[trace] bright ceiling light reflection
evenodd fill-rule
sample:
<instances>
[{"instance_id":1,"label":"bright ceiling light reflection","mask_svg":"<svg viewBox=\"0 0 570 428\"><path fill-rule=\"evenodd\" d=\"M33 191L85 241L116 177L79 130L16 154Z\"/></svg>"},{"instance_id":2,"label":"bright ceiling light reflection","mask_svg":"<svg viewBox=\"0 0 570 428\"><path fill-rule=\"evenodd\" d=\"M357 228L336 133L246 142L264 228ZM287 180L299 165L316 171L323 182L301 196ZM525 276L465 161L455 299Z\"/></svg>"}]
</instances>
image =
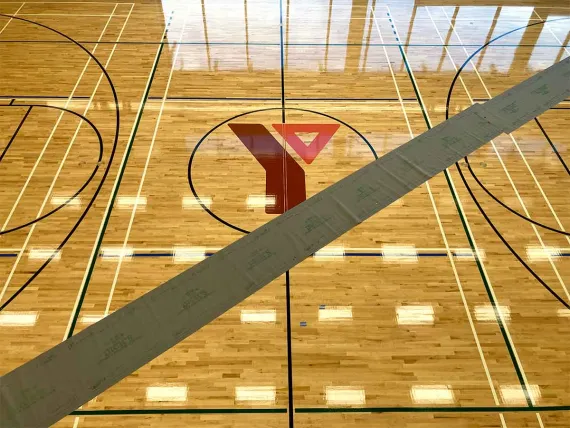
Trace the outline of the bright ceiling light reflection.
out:
<instances>
[{"instance_id":1,"label":"bright ceiling light reflection","mask_svg":"<svg viewBox=\"0 0 570 428\"><path fill-rule=\"evenodd\" d=\"M114 259L125 258L127 259L132 257L134 252L133 247L106 247L101 249L101 256L105 259Z\"/></svg>"},{"instance_id":2,"label":"bright ceiling light reflection","mask_svg":"<svg viewBox=\"0 0 570 428\"><path fill-rule=\"evenodd\" d=\"M182 208L191 210L196 209L202 209L202 205L209 209L211 208L212 202L212 198L207 196L202 196L198 198L191 196L184 196L182 199Z\"/></svg>"},{"instance_id":3,"label":"bright ceiling light reflection","mask_svg":"<svg viewBox=\"0 0 570 428\"><path fill-rule=\"evenodd\" d=\"M364 405L366 402L365 394L365 390L360 388L341 386L327 386L325 389L325 397L327 405L333 406L346 405Z\"/></svg>"},{"instance_id":4,"label":"bright ceiling light reflection","mask_svg":"<svg viewBox=\"0 0 570 428\"><path fill-rule=\"evenodd\" d=\"M475 252L470 248L458 248L453 251L454 256L460 260L475 260ZM478 248L477 251L480 260L484 261L486 259L486 255L485 250Z\"/></svg>"},{"instance_id":5,"label":"bright ceiling light reflection","mask_svg":"<svg viewBox=\"0 0 570 428\"><path fill-rule=\"evenodd\" d=\"M32 326L36 324L38 317L38 312L31 311L29 312L0 312L0 326L23 327L28 326Z\"/></svg>"},{"instance_id":6,"label":"bright ceiling light reflection","mask_svg":"<svg viewBox=\"0 0 570 428\"><path fill-rule=\"evenodd\" d=\"M242 323L276 323L276 310L247 310L243 309L245 310L241 310L240 319Z\"/></svg>"},{"instance_id":7,"label":"bright ceiling light reflection","mask_svg":"<svg viewBox=\"0 0 570 428\"><path fill-rule=\"evenodd\" d=\"M119 196L117 199L117 205L119 209L132 209L136 206L138 210L139 208L145 209L147 202L147 198L144 196Z\"/></svg>"},{"instance_id":8,"label":"bright ceiling light reflection","mask_svg":"<svg viewBox=\"0 0 570 428\"><path fill-rule=\"evenodd\" d=\"M513 405L527 405L527 400L526 395L521 385L500 385L500 393L504 404ZM533 402L535 402L541 397L541 393L538 385L527 385L527 391Z\"/></svg>"},{"instance_id":9,"label":"bright ceiling light reflection","mask_svg":"<svg viewBox=\"0 0 570 428\"><path fill-rule=\"evenodd\" d=\"M550 257L550 259L556 259L560 257L561 253L560 248L554 247L545 247L531 246L527 246L526 249L527 256L530 261L548 261Z\"/></svg>"},{"instance_id":10,"label":"bright ceiling light reflection","mask_svg":"<svg viewBox=\"0 0 570 428\"><path fill-rule=\"evenodd\" d=\"M51 205L56 206L66 205L66 207L77 209L80 208L81 204L81 198L78 196L74 198L72 198L70 194L69 196L52 196L50 200Z\"/></svg>"},{"instance_id":11,"label":"bright ceiling light reflection","mask_svg":"<svg viewBox=\"0 0 570 428\"><path fill-rule=\"evenodd\" d=\"M235 398L236 402L246 402L258 404L274 404L276 399L276 386L252 386L250 387L235 387Z\"/></svg>"},{"instance_id":12,"label":"bright ceiling light reflection","mask_svg":"<svg viewBox=\"0 0 570 428\"><path fill-rule=\"evenodd\" d=\"M173 259L175 263L196 262L203 261L206 257L206 249L203 247L175 247L173 254Z\"/></svg>"},{"instance_id":13,"label":"bright ceiling light reflection","mask_svg":"<svg viewBox=\"0 0 570 428\"><path fill-rule=\"evenodd\" d=\"M351 306L333 306L329 307L319 308L318 315L318 319L320 322L339 321L351 321L353 317L352 308Z\"/></svg>"},{"instance_id":14,"label":"bright ceiling light reflection","mask_svg":"<svg viewBox=\"0 0 570 428\"><path fill-rule=\"evenodd\" d=\"M496 322L499 315L500 314L503 321L509 321L511 313L510 307L506 306L496 306L496 308L491 305L483 305L481 306L477 306L474 308L475 316L476 320L482 322Z\"/></svg>"},{"instance_id":15,"label":"bright ceiling light reflection","mask_svg":"<svg viewBox=\"0 0 570 428\"><path fill-rule=\"evenodd\" d=\"M81 316L78 321L82 324L93 324L99 321L104 318L104 314L96 315L98 314L90 314L82 316Z\"/></svg>"},{"instance_id":16,"label":"bright ceiling light reflection","mask_svg":"<svg viewBox=\"0 0 570 428\"><path fill-rule=\"evenodd\" d=\"M61 250L59 251L55 248L34 248L29 250L28 257L31 260L46 260L52 257L52 261L59 261L61 258Z\"/></svg>"},{"instance_id":17,"label":"bright ceiling light reflection","mask_svg":"<svg viewBox=\"0 0 570 428\"><path fill-rule=\"evenodd\" d=\"M187 386L170 386L151 386L146 388L146 400L154 402L185 402L187 399Z\"/></svg>"},{"instance_id":18,"label":"bright ceiling light reflection","mask_svg":"<svg viewBox=\"0 0 570 428\"><path fill-rule=\"evenodd\" d=\"M343 246L327 246L314 253L314 258L320 260L318 261L335 260L344 259L345 254L345 250Z\"/></svg>"},{"instance_id":19,"label":"bright ceiling light reflection","mask_svg":"<svg viewBox=\"0 0 570 428\"><path fill-rule=\"evenodd\" d=\"M415 246L405 245L402 246L396 245L397 246L387 245L382 247L383 258L386 262L393 263L414 263L418 262L417 250L416 250Z\"/></svg>"},{"instance_id":20,"label":"bright ceiling light reflection","mask_svg":"<svg viewBox=\"0 0 570 428\"><path fill-rule=\"evenodd\" d=\"M414 385L411 389L410 394L413 402L419 404L451 404L455 402L452 387L448 385Z\"/></svg>"},{"instance_id":21,"label":"bright ceiling light reflection","mask_svg":"<svg viewBox=\"0 0 570 428\"><path fill-rule=\"evenodd\" d=\"M396 308L396 320L399 325L432 325L434 322L434 308L430 305L407 305L405 306L400 306Z\"/></svg>"},{"instance_id":22,"label":"bright ceiling light reflection","mask_svg":"<svg viewBox=\"0 0 570 428\"><path fill-rule=\"evenodd\" d=\"M248 208L252 209L257 208L262 208L275 206L276 202L275 196L271 195L248 195L246 200L246 204Z\"/></svg>"}]
</instances>

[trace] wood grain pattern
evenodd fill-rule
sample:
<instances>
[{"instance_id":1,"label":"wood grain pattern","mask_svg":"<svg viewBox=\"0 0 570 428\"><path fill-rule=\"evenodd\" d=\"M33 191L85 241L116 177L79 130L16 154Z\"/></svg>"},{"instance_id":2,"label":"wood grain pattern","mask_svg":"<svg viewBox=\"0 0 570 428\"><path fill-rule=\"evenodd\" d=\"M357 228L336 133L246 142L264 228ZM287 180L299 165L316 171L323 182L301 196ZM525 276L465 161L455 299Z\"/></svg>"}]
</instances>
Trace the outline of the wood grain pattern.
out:
<instances>
[{"instance_id":1,"label":"wood grain pattern","mask_svg":"<svg viewBox=\"0 0 570 428\"><path fill-rule=\"evenodd\" d=\"M62 251L0 315L0 337L4 344L0 367L2 375L66 338L73 322L75 332L190 266L200 252L214 252L242 236L196 206L188 181L188 161L197 144L212 128L236 115L268 108L239 118L242 123L281 124L283 92L286 123L347 123L360 133L372 146L344 125L310 166L288 146L287 151L305 170L308 197L341 178L420 133L445 119L446 96L455 72L472 52L493 38L519 27L475 56L456 83L450 106L451 115L493 96L568 55L570 9L553 0L533 0L522 5L499 1L395 2L310 2L280 1L204 2L0 3L0 12L43 23L82 43L107 69L118 95L121 121L113 161L109 165L115 130L113 93L101 72L88 55L53 32L22 21L0 17L0 152L5 148L30 104L35 105L0 163L0 226L6 230L33 220L73 194L98 166L95 176L75 202L31 226L0 236L1 305L42 266L42 250L57 248L85 210L109 166L98 197ZM567 311L530 274L495 235L472 200L456 168L449 169L339 239L329 253L308 260L249 299L84 406L84 410L199 409L295 409L294 426L455 426L563 427L570 410L533 413L480 413L415 413L412 408L528 406L520 384L528 386L534 406L570 406L570 318ZM565 102L538 118L510 135L503 135L468 159L479 179L503 203L537 222L562 231L570 229L570 177L560 158L568 164L569 103ZM217 216L250 231L272 218L262 206L247 205L248 196L265 195L265 172L225 123L206 137L196 151L192 172L194 188ZM498 205L477 184L463 164L462 169L479 203L509 244L553 290L570 303L570 243L569 236L532 225ZM289 426L287 413L260 415L192 415L70 416L55 426L252 426ZM302 413L301 409L340 407L410 407L410 412L378 414ZM183 386L188 390L183 401L148 401L148 386ZM95 132L76 116L65 113L50 107L68 108L91 120L103 138L102 162ZM243 322L244 311L261 311L273 322ZM22 312L38 314L34 325L7 325L31 319L12 316ZM290 291L291 360L288 356L287 287ZM134 252L132 257L99 257L104 251ZM484 255L478 262L468 254L474 244ZM499 323L491 302L502 308L503 324ZM283 50L278 24L283 14ZM294 395L289 396L289 371Z\"/></svg>"}]
</instances>

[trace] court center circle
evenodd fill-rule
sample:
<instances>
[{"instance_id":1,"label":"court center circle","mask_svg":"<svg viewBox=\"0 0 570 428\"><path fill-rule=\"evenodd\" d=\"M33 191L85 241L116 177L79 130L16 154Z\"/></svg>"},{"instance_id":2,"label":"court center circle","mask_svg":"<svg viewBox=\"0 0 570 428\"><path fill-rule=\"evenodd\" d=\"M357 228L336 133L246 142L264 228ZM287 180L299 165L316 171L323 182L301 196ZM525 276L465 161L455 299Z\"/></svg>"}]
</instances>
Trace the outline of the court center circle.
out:
<instances>
[{"instance_id":1,"label":"court center circle","mask_svg":"<svg viewBox=\"0 0 570 428\"><path fill-rule=\"evenodd\" d=\"M280 111L284 109L276 107L255 110L239 114L229 118L218 124L205 133L200 139L193 149L188 164L188 179L191 191L195 199L202 209L215 219L226 226L242 233L249 233L250 230L227 219L227 216L214 212L207 201L208 198L197 189L195 169L197 164L196 157L200 149L213 133L232 121L259 113L271 111ZM284 108L285 111L310 113L318 116L332 120L341 125L341 129L345 128L356 135L359 141L364 144L370 154L370 161L378 159L378 155L366 137L349 124L333 116L320 112L306 109L294 108ZM237 147L243 147L237 136L233 135ZM252 164L257 162L251 154L249 154ZM313 195L308 194L307 198ZM262 122L265 124L266 120Z\"/></svg>"}]
</instances>

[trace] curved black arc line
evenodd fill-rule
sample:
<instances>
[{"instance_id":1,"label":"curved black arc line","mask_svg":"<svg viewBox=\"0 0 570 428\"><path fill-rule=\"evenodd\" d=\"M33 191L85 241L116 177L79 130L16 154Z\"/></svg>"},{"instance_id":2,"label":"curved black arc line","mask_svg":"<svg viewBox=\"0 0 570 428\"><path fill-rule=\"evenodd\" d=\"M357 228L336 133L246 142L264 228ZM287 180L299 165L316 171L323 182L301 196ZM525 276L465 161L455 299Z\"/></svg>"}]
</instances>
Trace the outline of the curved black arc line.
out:
<instances>
[{"instance_id":1,"label":"curved black arc line","mask_svg":"<svg viewBox=\"0 0 570 428\"><path fill-rule=\"evenodd\" d=\"M246 115L267 111L278 110L282 110L282 107L274 107L254 110L236 115L225 120L209 130L198 142L194 148L190 157L188 165L188 179L191 190L194 196L201 206L203 210L207 212L212 217L223 224L235 230L246 234L250 233L250 231L231 224L217 215L211 210L203 204L194 186L192 178L192 165L196 154L201 144L217 129L230 121ZM340 123L355 132L369 147L376 161L378 158L376 151L367 139L360 132L350 125L339 119L328 114L307 109L295 108L283 108L286 110L291 110L307 112L327 117Z\"/></svg>"},{"instance_id":2,"label":"curved black arc line","mask_svg":"<svg viewBox=\"0 0 570 428\"><path fill-rule=\"evenodd\" d=\"M89 210L94 203L107 177L115 155L118 143L120 123L120 113L117 93L113 83L106 69L96 57L85 47L73 39L57 30L42 24L23 18L4 14L0 14L0 16L14 19L40 26L65 38L73 43L86 53L92 58L101 70L109 84L114 99L116 120L115 133L112 147L108 162L100 182L91 199L88 203L83 213L61 243L54 252L22 286L9 298L0 307L0 311L4 310L21 292L25 290L32 281L46 268L57 253L64 247L86 216Z\"/></svg>"},{"instance_id":3,"label":"curved black arc line","mask_svg":"<svg viewBox=\"0 0 570 428\"><path fill-rule=\"evenodd\" d=\"M89 177L79 189L67 200L52 210L35 219L28 222L0 232L0 236L28 227L50 216L69 204L69 202L79 195L90 183L96 174L99 168L98 162L101 162L103 153L103 139L98 129L91 121L81 114L68 109L55 106L32 104L13 104L9 107L17 107L30 106L30 110L32 107L47 108L51 108L73 114L88 123L89 126L94 130L99 142L99 153L97 163Z\"/></svg>"},{"instance_id":4,"label":"curved black arc line","mask_svg":"<svg viewBox=\"0 0 570 428\"><path fill-rule=\"evenodd\" d=\"M458 162L455 165L468 192L475 203L478 209L494 232L508 249L523 266L545 289L568 309L570 309L570 305L551 288L519 255L503 236L499 231L480 204L468 183ZM498 36L486 43L473 52L465 61L457 71L451 83L448 93L446 103L446 120L449 119L449 109L451 97L456 82L459 76L465 67L471 60L476 55L482 50L493 42L514 32L532 26L562 20L566 20L570 18L562 18L554 20L546 21L541 21L516 28ZM469 170L479 185L485 189L478 179L469 166ZM468 157L464 157L465 161L469 165ZM521 215L519 215L530 221L533 220ZM542 228L546 226L541 224ZM508 210L512 212L515 210Z\"/></svg>"},{"instance_id":5,"label":"curved black arc line","mask_svg":"<svg viewBox=\"0 0 570 428\"><path fill-rule=\"evenodd\" d=\"M461 178L469 193L479 210L489 225L507 248L536 280L545 288L560 302L568 309L570 309L570 305L561 297L525 262L502 235L488 216L475 196L464 175L460 167L456 163Z\"/></svg>"},{"instance_id":6,"label":"curved black arc line","mask_svg":"<svg viewBox=\"0 0 570 428\"><path fill-rule=\"evenodd\" d=\"M535 116L534 120L537 125L548 142L556 156L557 156L559 160L570 177L570 169L562 157L560 153L556 147L543 127L539 120Z\"/></svg>"},{"instance_id":7,"label":"curved black arc line","mask_svg":"<svg viewBox=\"0 0 570 428\"><path fill-rule=\"evenodd\" d=\"M544 20L522 26L501 34L482 45L471 54L459 68L456 72L449 89L446 101L446 116L447 116L451 99L452 94L455 84L461 73L466 66L471 60L475 56L481 51L488 46L498 40L512 33L532 26L539 25L546 23L555 22L563 20L568 20L569 18L557 18L559 19L548 20L546 21Z\"/></svg>"},{"instance_id":8,"label":"curved black arc line","mask_svg":"<svg viewBox=\"0 0 570 428\"><path fill-rule=\"evenodd\" d=\"M467 165L468 170L474 179L484 192L496 202L510 212L515 215L522 219L534 224L540 227L563 235L570 236L570 233L565 231L548 226L524 215L513 209L496 197L480 180L473 170L468 158L469 157L465 157L464 159Z\"/></svg>"},{"instance_id":9,"label":"curved black arc line","mask_svg":"<svg viewBox=\"0 0 570 428\"><path fill-rule=\"evenodd\" d=\"M16 137L30 113L31 113L32 107L29 107L28 109L21 120L9 141L0 154L0 163L1 163ZM6 106L2 105L0 108L3 107L11 107L14 100L12 100L11 103Z\"/></svg>"}]
</instances>

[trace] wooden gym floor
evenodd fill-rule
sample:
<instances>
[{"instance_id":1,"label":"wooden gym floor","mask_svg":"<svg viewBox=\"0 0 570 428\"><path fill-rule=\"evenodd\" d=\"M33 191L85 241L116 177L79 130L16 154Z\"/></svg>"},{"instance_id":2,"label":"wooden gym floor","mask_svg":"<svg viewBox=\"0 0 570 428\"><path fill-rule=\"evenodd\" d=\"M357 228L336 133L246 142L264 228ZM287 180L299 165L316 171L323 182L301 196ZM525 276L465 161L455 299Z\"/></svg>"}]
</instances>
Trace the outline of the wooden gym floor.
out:
<instances>
[{"instance_id":1,"label":"wooden gym floor","mask_svg":"<svg viewBox=\"0 0 570 428\"><path fill-rule=\"evenodd\" d=\"M149 0L132 3L96 2L0 2L0 337L2 345L0 375L10 371L274 217L277 201L267 192L265 171L228 125L236 123L264 126L304 171L307 197L445 119L447 95L457 70L462 69L450 97L449 114L485 100L570 54L570 3L553 0L405 0ZM58 423L57 427L471 427L570 427L570 295L570 139L570 102L565 102L510 135L501 136L458 165L449 169L386 209ZM281 124L340 125L330 142L309 165L272 126ZM310 143L315 132L298 134Z\"/></svg>"}]
</instances>

